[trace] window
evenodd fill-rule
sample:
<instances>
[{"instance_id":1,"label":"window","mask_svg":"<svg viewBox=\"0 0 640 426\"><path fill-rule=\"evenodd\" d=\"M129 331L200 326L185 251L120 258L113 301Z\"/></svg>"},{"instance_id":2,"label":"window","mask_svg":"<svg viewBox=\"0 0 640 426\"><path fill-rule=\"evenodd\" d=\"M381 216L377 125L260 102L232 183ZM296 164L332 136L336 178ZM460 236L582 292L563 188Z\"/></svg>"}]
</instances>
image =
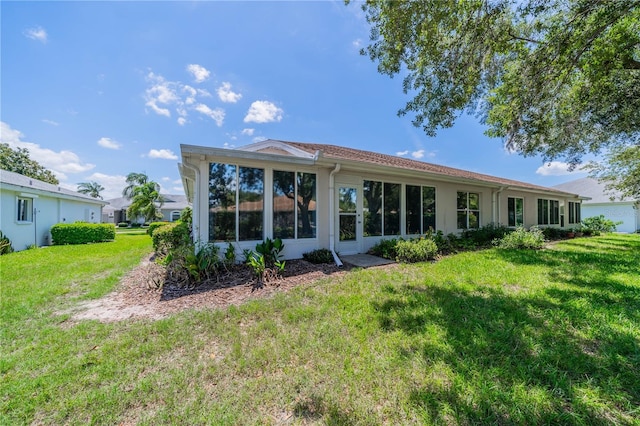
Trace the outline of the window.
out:
<instances>
[{"instance_id":1,"label":"window","mask_svg":"<svg viewBox=\"0 0 640 426\"><path fill-rule=\"evenodd\" d=\"M581 204L576 202L569 202L568 205L568 223L571 224L579 224L581 221Z\"/></svg>"},{"instance_id":2,"label":"window","mask_svg":"<svg viewBox=\"0 0 640 426\"><path fill-rule=\"evenodd\" d=\"M32 222L33 214L33 199L29 198L17 197L17 222Z\"/></svg>"},{"instance_id":3,"label":"window","mask_svg":"<svg viewBox=\"0 0 640 426\"><path fill-rule=\"evenodd\" d=\"M209 175L209 241L235 241L260 240L264 239L264 170L257 168L239 167L235 165L218 163L211 163Z\"/></svg>"},{"instance_id":4,"label":"window","mask_svg":"<svg viewBox=\"0 0 640 426\"><path fill-rule=\"evenodd\" d=\"M424 187L412 185L406 185L405 190L406 200L406 234L421 234L427 232L430 228L435 230L435 188L431 187Z\"/></svg>"},{"instance_id":5,"label":"window","mask_svg":"<svg viewBox=\"0 0 640 426\"><path fill-rule=\"evenodd\" d=\"M176 221L180 219L181 212L179 211L173 211L171 212L170 221L172 222Z\"/></svg>"},{"instance_id":6,"label":"window","mask_svg":"<svg viewBox=\"0 0 640 426\"><path fill-rule=\"evenodd\" d=\"M316 238L316 175L312 173L281 171L273 171L273 237L285 239L300 238Z\"/></svg>"},{"instance_id":7,"label":"window","mask_svg":"<svg viewBox=\"0 0 640 426\"><path fill-rule=\"evenodd\" d=\"M475 229L479 228L480 220L479 193L463 192L457 192L457 229Z\"/></svg>"},{"instance_id":8,"label":"window","mask_svg":"<svg viewBox=\"0 0 640 426\"><path fill-rule=\"evenodd\" d=\"M383 187L382 182L365 180L363 184L364 231L364 236L382 236L382 191Z\"/></svg>"},{"instance_id":9,"label":"window","mask_svg":"<svg viewBox=\"0 0 640 426\"><path fill-rule=\"evenodd\" d=\"M556 200L538 199L538 225L558 225L560 222L559 205L559 201Z\"/></svg>"},{"instance_id":10,"label":"window","mask_svg":"<svg viewBox=\"0 0 640 426\"><path fill-rule=\"evenodd\" d=\"M518 198L508 197L508 226L513 227L518 227L524 225L523 211L523 198Z\"/></svg>"},{"instance_id":11,"label":"window","mask_svg":"<svg viewBox=\"0 0 640 426\"><path fill-rule=\"evenodd\" d=\"M384 196L383 194L384 204L383 208L384 214L384 235L400 235L400 195L401 185L392 183L384 183Z\"/></svg>"}]
</instances>

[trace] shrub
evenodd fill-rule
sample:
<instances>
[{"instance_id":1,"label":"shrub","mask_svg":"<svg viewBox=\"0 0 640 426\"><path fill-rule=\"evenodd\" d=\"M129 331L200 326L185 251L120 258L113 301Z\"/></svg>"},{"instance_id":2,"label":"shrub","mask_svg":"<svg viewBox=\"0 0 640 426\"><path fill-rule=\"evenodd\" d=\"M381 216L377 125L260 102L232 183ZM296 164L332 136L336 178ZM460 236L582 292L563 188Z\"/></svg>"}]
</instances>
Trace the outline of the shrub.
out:
<instances>
[{"instance_id":1,"label":"shrub","mask_svg":"<svg viewBox=\"0 0 640 426\"><path fill-rule=\"evenodd\" d=\"M415 240L404 240L398 241L395 247L397 252L396 260L399 262L406 262L408 263L421 262L434 259L438 252L438 248L436 244L433 240L426 238L422 238Z\"/></svg>"},{"instance_id":2,"label":"shrub","mask_svg":"<svg viewBox=\"0 0 640 426\"><path fill-rule=\"evenodd\" d=\"M14 251L12 244L9 238L2 233L2 231L0 231L0 255L6 254L10 253Z\"/></svg>"},{"instance_id":3,"label":"shrub","mask_svg":"<svg viewBox=\"0 0 640 426\"><path fill-rule=\"evenodd\" d=\"M118 228L125 228L129 226L130 225L126 222L120 222L117 224Z\"/></svg>"},{"instance_id":4,"label":"shrub","mask_svg":"<svg viewBox=\"0 0 640 426\"><path fill-rule=\"evenodd\" d=\"M131 223L130 227L133 228L139 228L143 225L139 223L134 223L136 222L132 223Z\"/></svg>"},{"instance_id":5,"label":"shrub","mask_svg":"<svg viewBox=\"0 0 640 426\"><path fill-rule=\"evenodd\" d=\"M115 239L115 226L112 224L95 224L80 222L76 222L71 224L66 224L62 223L51 226L52 243L57 245L70 244L81 244L98 242L111 241Z\"/></svg>"},{"instance_id":6,"label":"shrub","mask_svg":"<svg viewBox=\"0 0 640 426\"><path fill-rule=\"evenodd\" d=\"M192 208L190 207L186 207L181 211L180 216L180 221L186 223L191 229L192 225Z\"/></svg>"},{"instance_id":7,"label":"shrub","mask_svg":"<svg viewBox=\"0 0 640 426\"><path fill-rule=\"evenodd\" d=\"M156 228L152 235L153 246L156 254L163 255L181 246L186 246L191 244L191 239L189 230L187 225L181 222L173 222L160 227Z\"/></svg>"},{"instance_id":8,"label":"shrub","mask_svg":"<svg viewBox=\"0 0 640 426\"><path fill-rule=\"evenodd\" d=\"M395 238L390 239L385 239L381 240L372 247L369 251L369 253L377 256L392 260L395 260L397 256L396 246L399 240Z\"/></svg>"},{"instance_id":9,"label":"shrub","mask_svg":"<svg viewBox=\"0 0 640 426\"><path fill-rule=\"evenodd\" d=\"M616 226L623 222L614 222L608 219L607 220L603 214L598 216L590 217L582 220L581 226L583 231L589 230L596 235L601 232L607 233L616 231Z\"/></svg>"},{"instance_id":10,"label":"shrub","mask_svg":"<svg viewBox=\"0 0 640 426\"><path fill-rule=\"evenodd\" d=\"M168 222L151 222L148 226L147 231L146 231L148 235L152 236L154 231L158 228L162 226L167 225L170 223Z\"/></svg>"},{"instance_id":11,"label":"shrub","mask_svg":"<svg viewBox=\"0 0 640 426\"><path fill-rule=\"evenodd\" d=\"M467 240L467 242L461 242L462 245L471 248L475 248L487 246L490 246L495 239L499 239L505 236L510 231L507 227L491 223L477 229L470 229L464 230L461 234L461 240Z\"/></svg>"},{"instance_id":12,"label":"shrub","mask_svg":"<svg viewBox=\"0 0 640 426\"><path fill-rule=\"evenodd\" d=\"M303 259L311 263L318 264L333 263L334 261L332 252L329 249L323 248L321 249L317 249L307 253L303 253Z\"/></svg>"},{"instance_id":13,"label":"shrub","mask_svg":"<svg viewBox=\"0 0 640 426\"><path fill-rule=\"evenodd\" d=\"M255 251L245 250L245 259L248 265L253 269L258 281L256 286L261 287L265 281L272 277L276 277L282 273L285 267L285 261L281 260L284 247L283 241L279 238L272 240L268 238L263 242L257 244Z\"/></svg>"},{"instance_id":14,"label":"shrub","mask_svg":"<svg viewBox=\"0 0 640 426\"><path fill-rule=\"evenodd\" d=\"M544 247L545 239L543 231L537 227L533 227L529 230L519 226L516 230L506 235L503 238L494 240L494 244L500 248L507 249L540 249Z\"/></svg>"}]
</instances>

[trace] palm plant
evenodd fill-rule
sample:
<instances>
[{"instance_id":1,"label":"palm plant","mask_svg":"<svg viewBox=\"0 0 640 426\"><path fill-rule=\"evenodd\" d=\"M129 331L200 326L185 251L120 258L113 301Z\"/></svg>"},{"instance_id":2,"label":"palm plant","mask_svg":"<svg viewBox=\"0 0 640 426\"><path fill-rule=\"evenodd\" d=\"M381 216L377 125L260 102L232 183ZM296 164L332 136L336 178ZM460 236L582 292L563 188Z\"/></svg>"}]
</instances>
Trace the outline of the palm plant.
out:
<instances>
[{"instance_id":1,"label":"palm plant","mask_svg":"<svg viewBox=\"0 0 640 426\"><path fill-rule=\"evenodd\" d=\"M139 186L147 184L150 181L147 175L143 173L138 173L132 172L127 175L126 180L127 186L123 190L122 194L125 198L129 199L133 198L135 188Z\"/></svg>"},{"instance_id":2,"label":"palm plant","mask_svg":"<svg viewBox=\"0 0 640 426\"><path fill-rule=\"evenodd\" d=\"M147 181L146 183L134 186L131 190L131 197L132 202L127 211L127 215L132 218L142 216L147 223L163 217L160 210L164 202L164 198L160 193L160 185L152 181Z\"/></svg>"},{"instance_id":3,"label":"palm plant","mask_svg":"<svg viewBox=\"0 0 640 426\"><path fill-rule=\"evenodd\" d=\"M77 184L77 192L88 195L93 198L99 199L103 199L99 192L106 190L103 186L97 182L93 181L89 182L82 182Z\"/></svg>"}]
</instances>

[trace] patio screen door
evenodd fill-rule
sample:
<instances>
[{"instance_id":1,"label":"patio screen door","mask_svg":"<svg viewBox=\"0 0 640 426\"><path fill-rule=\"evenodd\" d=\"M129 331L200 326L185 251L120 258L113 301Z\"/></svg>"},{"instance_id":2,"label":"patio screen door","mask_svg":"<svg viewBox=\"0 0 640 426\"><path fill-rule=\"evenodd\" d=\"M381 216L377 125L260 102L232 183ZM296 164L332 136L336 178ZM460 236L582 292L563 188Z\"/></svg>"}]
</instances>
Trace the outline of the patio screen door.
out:
<instances>
[{"instance_id":1,"label":"patio screen door","mask_svg":"<svg viewBox=\"0 0 640 426\"><path fill-rule=\"evenodd\" d=\"M336 248L339 254L353 254L361 252L362 242L362 188L360 185L346 184L337 184L337 200L336 204L337 208L336 229Z\"/></svg>"}]
</instances>

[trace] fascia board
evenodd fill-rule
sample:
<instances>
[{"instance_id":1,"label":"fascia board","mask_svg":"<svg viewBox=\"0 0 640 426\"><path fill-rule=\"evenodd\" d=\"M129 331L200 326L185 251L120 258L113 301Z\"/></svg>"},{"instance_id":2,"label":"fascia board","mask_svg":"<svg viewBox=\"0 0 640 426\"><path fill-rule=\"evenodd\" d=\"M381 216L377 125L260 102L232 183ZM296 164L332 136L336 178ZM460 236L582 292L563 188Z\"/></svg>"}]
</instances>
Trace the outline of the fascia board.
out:
<instances>
[{"instance_id":1,"label":"fascia board","mask_svg":"<svg viewBox=\"0 0 640 426\"><path fill-rule=\"evenodd\" d=\"M183 159L189 158L193 158L201 160L215 160L223 158L225 159L248 160L267 161L271 162L304 165L315 165L315 158L303 158L291 156L276 154L237 150L216 148L187 145L181 145L181 151Z\"/></svg>"},{"instance_id":2,"label":"fascia board","mask_svg":"<svg viewBox=\"0 0 640 426\"><path fill-rule=\"evenodd\" d=\"M107 205L109 203L103 200L82 197L60 192L50 191L32 187L12 184L6 183L2 183L2 189L14 192L19 192L22 194L31 194L39 196L45 196L53 198L57 198L76 201L80 201L93 204Z\"/></svg>"}]
</instances>

